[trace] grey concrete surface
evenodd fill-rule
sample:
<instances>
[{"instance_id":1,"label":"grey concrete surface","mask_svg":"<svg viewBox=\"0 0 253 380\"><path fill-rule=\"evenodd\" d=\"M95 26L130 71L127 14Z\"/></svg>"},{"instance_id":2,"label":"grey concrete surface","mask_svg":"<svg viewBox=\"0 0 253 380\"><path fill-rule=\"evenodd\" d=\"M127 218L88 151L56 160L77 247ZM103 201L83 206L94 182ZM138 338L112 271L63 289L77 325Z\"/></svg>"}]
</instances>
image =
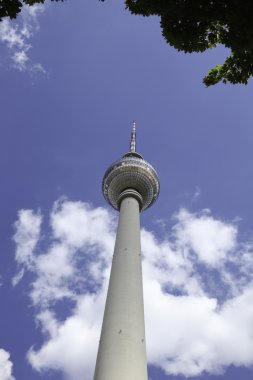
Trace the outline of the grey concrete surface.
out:
<instances>
[{"instance_id":1,"label":"grey concrete surface","mask_svg":"<svg viewBox=\"0 0 253 380\"><path fill-rule=\"evenodd\" d=\"M147 366L145 336L144 317L142 276L140 234L140 220L139 205L136 199L131 197L127 197L122 200L120 208L120 214L113 259L104 316L98 352L94 380L147 380Z\"/></svg>"}]
</instances>

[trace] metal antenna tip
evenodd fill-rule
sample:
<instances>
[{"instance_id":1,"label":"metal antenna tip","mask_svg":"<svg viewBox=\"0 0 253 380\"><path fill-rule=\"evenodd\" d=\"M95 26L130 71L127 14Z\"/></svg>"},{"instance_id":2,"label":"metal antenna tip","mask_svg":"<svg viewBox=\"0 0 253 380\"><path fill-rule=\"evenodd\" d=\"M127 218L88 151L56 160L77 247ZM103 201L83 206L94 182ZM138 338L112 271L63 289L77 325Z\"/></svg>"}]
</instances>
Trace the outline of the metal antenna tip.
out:
<instances>
[{"instance_id":1,"label":"metal antenna tip","mask_svg":"<svg viewBox=\"0 0 253 380\"><path fill-rule=\"evenodd\" d=\"M132 126L131 140L130 145L130 152L135 153L136 151L136 123L137 122L133 121Z\"/></svg>"}]
</instances>

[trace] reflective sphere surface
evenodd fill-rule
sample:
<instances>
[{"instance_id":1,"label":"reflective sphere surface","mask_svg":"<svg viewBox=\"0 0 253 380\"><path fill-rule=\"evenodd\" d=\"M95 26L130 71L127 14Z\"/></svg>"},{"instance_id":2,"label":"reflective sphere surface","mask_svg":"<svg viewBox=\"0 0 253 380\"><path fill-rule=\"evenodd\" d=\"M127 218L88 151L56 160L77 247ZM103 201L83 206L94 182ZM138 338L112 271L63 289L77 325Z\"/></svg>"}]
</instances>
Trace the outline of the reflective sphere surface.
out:
<instances>
[{"instance_id":1,"label":"reflective sphere surface","mask_svg":"<svg viewBox=\"0 0 253 380\"><path fill-rule=\"evenodd\" d=\"M122 192L127 189L134 189L141 195L143 202L141 209L142 211L148 208L158 198L160 186L158 175L152 166L142 158L142 156L137 153L130 153L132 152L126 154L119 160L112 164L105 173L102 186L104 196L111 206L117 210L119 210L119 199Z\"/></svg>"}]
</instances>

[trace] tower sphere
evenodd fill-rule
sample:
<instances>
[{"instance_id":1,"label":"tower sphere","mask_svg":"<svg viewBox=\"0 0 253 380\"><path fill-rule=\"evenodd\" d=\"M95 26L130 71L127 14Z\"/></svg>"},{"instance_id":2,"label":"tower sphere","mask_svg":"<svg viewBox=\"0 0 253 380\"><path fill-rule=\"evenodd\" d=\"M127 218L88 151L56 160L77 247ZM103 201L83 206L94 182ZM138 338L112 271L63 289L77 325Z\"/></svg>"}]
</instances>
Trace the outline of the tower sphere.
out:
<instances>
[{"instance_id":1,"label":"tower sphere","mask_svg":"<svg viewBox=\"0 0 253 380\"><path fill-rule=\"evenodd\" d=\"M135 123L133 123L132 139L130 145L130 152L126 153L122 158L111 165L107 170L104 176L102 186L103 193L105 198L111 206L117 210L119 210L121 201L124 197L130 194L136 198L139 202L141 211L145 210L154 203L158 196L160 187L158 175L153 167L148 162L144 160L142 156L135 151Z\"/></svg>"}]
</instances>

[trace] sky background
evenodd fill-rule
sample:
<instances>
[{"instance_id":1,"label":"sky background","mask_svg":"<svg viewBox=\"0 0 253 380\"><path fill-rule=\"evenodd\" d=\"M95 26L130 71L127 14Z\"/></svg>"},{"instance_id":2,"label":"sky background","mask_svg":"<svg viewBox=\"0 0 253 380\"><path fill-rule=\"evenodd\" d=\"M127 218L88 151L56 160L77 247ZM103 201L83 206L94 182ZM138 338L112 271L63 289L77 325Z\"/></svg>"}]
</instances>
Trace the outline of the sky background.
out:
<instances>
[{"instance_id":1,"label":"sky background","mask_svg":"<svg viewBox=\"0 0 253 380\"><path fill-rule=\"evenodd\" d=\"M55 380L90 380L93 375L118 214L111 210L103 198L101 184L105 169L128 150L132 119L137 122L137 150L157 169L161 184L160 197L153 207L141 215L146 332L150 380L180 380L184 379L219 380L252 379L253 351L253 236L252 201L253 187L252 164L253 158L252 81L246 86L218 85L206 89L201 79L211 67L224 61L227 53L222 47L199 55L179 53L168 46L162 38L158 18L144 18L132 15L125 9L123 0L108 0L103 3L95 0L76 0L25 9L16 21L5 20L0 25L0 102L1 106L0 167L2 178L0 189L0 308L0 380L46 379Z\"/></svg>"}]
</instances>

